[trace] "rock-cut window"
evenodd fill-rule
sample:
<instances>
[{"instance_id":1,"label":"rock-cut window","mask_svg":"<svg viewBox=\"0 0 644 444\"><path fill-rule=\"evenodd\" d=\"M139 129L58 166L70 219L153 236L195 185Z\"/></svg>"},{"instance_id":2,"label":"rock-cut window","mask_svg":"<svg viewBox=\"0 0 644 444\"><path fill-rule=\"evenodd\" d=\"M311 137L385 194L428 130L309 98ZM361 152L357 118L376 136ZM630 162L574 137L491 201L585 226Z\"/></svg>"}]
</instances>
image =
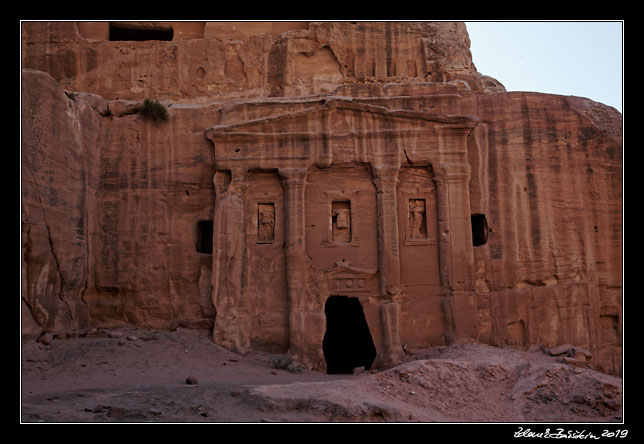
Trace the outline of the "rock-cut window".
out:
<instances>
[{"instance_id":1,"label":"rock-cut window","mask_svg":"<svg viewBox=\"0 0 644 444\"><path fill-rule=\"evenodd\" d=\"M159 28L137 27L122 25L115 23L111 23L109 30L109 41L149 41L153 40L162 41L173 41L173 31L172 27L164 28Z\"/></svg>"},{"instance_id":2,"label":"rock-cut window","mask_svg":"<svg viewBox=\"0 0 644 444\"><path fill-rule=\"evenodd\" d=\"M198 221L196 228L196 251L199 253L212 254L213 250L213 221Z\"/></svg>"},{"instance_id":3,"label":"rock-cut window","mask_svg":"<svg viewBox=\"0 0 644 444\"><path fill-rule=\"evenodd\" d=\"M472 235L473 246L481 246L486 244L488 239L488 234L489 230L488 225L485 214L478 214L476 213L471 215L471 219Z\"/></svg>"}]
</instances>

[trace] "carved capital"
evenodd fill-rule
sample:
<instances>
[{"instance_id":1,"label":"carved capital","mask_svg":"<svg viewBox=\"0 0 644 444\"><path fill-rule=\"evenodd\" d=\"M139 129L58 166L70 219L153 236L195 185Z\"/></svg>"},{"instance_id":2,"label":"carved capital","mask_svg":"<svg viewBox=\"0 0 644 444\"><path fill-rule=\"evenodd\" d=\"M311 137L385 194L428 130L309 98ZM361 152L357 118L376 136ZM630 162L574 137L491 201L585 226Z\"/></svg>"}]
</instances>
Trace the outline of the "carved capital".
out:
<instances>
[{"instance_id":1,"label":"carved capital","mask_svg":"<svg viewBox=\"0 0 644 444\"><path fill-rule=\"evenodd\" d=\"M434 181L438 184L447 183L468 183L471 175L471 166L467 163L462 163L442 162L444 163L434 164L432 167Z\"/></svg>"},{"instance_id":2,"label":"carved capital","mask_svg":"<svg viewBox=\"0 0 644 444\"><path fill-rule=\"evenodd\" d=\"M227 191L231 181L231 175L230 171L216 171L213 177L213 182L216 194L219 195L224 193Z\"/></svg>"},{"instance_id":3,"label":"carved capital","mask_svg":"<svg viewBox=\"0 0 644 444\"><path fill-rule=\"evenodd\" d=\"M308 169L304 168L280 168L278 171L282 179L283 184L285 188L289 188L294 186L303 185L307 179Z\"/></svg>"},{"instance_id":4,"label":"carved capital","mask_svg":"<svg viewBox=\"0 0 644 444\"><path fill-rule=\"evenodd\" d=\"M230 193L242 195L246 192L248 171L244 168L236 168L232 169L231 168L230 183L227 191Z\"/></svg>"},{"instance_id":5,"label":"carved capital","mask_svg":"<svg viewBox=\"0 0 644 444\"><path fill-rule=\"evenodd\" d=\"M373 181L374 184L378 193L382 193L388 191L394 191L399 181L399 174L400 168L393 166L391 167L377 167L372 169Z\"/></svg>"}]
</instances>

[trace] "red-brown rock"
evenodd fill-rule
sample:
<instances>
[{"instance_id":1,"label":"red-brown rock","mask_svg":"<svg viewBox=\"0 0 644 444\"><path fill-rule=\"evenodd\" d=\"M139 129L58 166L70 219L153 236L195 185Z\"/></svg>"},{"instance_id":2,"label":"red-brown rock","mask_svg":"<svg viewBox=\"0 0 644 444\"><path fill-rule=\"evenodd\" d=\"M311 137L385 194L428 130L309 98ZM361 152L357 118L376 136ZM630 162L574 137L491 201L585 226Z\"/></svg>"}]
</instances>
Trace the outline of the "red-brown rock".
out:
<instances>
[{"instance_id":1,"label":"red-brown rock","mask_svg":"<svg viewBox=\"0 0 644 444\"><path fill-rule=\"evenodd\" d=\"M472 62L464 23L166 23L122 24L140 37L152 30L168 41L110 41L109 23L23 23L22 158L23 333L35 335L123 324L160 328L212 325L214 341L241 354L255 347L283 353L310 367L325 368L335 352L331 334L366 338L353 346L365 354L349 368L392 365L405 351L454 342L476 342L527 349L537 343L548 349L567 343L589 351L591 365L611 373L621 373L622 301L622 117L616 110L583 98L506 91L498 82L477 72ZM160 101L168 109L168 122L149 122L136 112L145 97ZM335 330L333 317L348 313L356 331Z\"/></svg>"}]
</instances>

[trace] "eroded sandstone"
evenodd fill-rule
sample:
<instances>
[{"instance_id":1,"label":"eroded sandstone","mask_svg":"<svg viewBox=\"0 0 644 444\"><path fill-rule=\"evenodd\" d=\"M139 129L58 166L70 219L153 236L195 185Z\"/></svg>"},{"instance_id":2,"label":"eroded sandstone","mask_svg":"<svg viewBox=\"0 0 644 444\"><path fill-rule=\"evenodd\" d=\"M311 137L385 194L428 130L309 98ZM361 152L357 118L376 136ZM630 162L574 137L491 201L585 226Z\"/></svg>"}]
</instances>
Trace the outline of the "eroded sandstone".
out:
<instances>
[{"instance_id":1,"label":"eroded sandstone","mask_svg":"<svg viewBox=\"0 0 644 444\"><path fill-rule=\"evenodd\" d=\"M622 313L622 116L612 108L582 98L505 91L498 82L477 72L471 61L467 31L462 23L164 23L126 24L138 30L172 30L171 41L110 41L109 23L23 22L22 131L22 274L23 333L35 335L126 323L145 327L212 326L215 342L241 354L255 347L289 355L312 368L326 368L324 340L331 315L324 309L332 296L360 302L353 324L365 324L376 354L355 367L390 366L407 351L457 342L475 342L526 349L537 343L549 349L565 343L589 351L591 365L610 373L621 373ZM167 123L145 121L135 110L144 98L158 99L169 109Z\"/></svg>"}]
</instances>

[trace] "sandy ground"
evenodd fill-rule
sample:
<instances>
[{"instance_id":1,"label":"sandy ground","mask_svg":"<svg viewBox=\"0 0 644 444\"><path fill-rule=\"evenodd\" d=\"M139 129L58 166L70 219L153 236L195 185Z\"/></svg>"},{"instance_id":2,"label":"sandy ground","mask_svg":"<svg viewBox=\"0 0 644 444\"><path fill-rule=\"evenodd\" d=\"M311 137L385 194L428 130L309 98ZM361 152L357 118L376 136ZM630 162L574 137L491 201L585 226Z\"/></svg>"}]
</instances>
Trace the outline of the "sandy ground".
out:
<instances>
[{"instance_id":1,"label":"sandy ground","mask_svg":"<svg viewBox=\"0 0 644 444\"><path fill-rule=\"evenodd\" d=\"M113 422L140 423L149 422L176 423L349 422L445 422L524 423L528 422L615 423L622 421L622 379L571 365L540 351L530 352L472 344L435 348L408 355L407 362L388 370L373 370L350 375L331 375L287 366L285 357L256 352L241 356L212 344L210 330L180 329L173 331L119 329L93 331L86 335L49 341L23 340L21 351L21 423L82 423Z\"/></svg>"}]
</instances>

